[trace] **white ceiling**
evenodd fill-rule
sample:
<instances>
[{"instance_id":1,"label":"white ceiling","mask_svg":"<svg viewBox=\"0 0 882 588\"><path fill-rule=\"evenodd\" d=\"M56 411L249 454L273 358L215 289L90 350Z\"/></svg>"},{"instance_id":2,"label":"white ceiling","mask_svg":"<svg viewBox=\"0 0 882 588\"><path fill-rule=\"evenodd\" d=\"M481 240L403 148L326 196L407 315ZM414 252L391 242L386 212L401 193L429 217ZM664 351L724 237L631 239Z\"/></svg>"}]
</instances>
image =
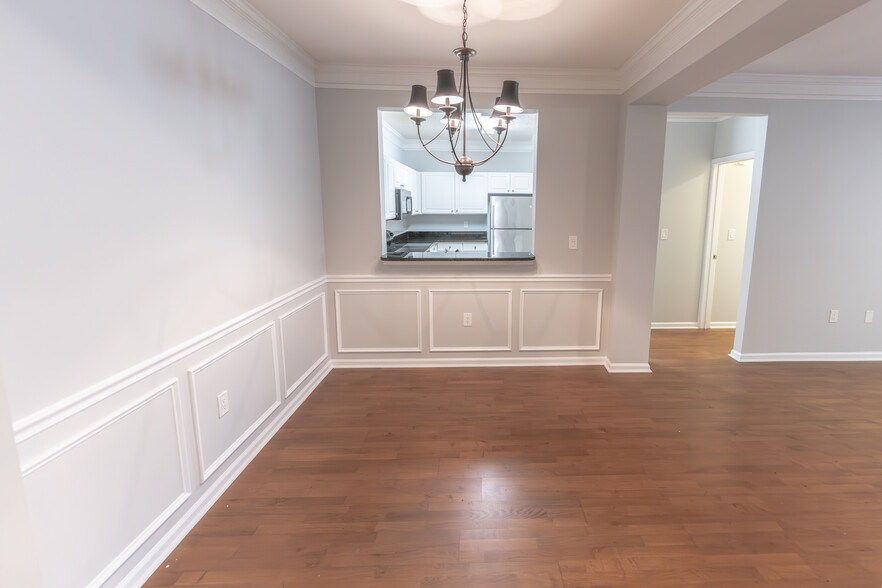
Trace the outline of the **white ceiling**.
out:
<instances>
[{"instance_id":1,"label":"white ceiling","mask_svg":"<svg viewBox=\"0 0 882 588\"><path fill-rule=\"evenodd\" d=\"M686 4L689 0L469 0L469 45L479 51L473 63L481 67L522 67L618 70L664 25ZM423 13L414 3L445 4L451 0L250 0L251 4L320 64L342 64L453 67L457 62L451 51L461 44L461 4L454 0L450 18L457 24L441 24ZM528 20L510 20L548 9L552 12ZM496 19L481 23L486 14L498 14Z\"/></svg>"},{"instance_id":2,"label":"white ceiling","mask_svg":"<svg viewBox=\"0 0 882 588\"><path fill-rule=\"evenodd\" d=\"M882 76L882 0L871 1L811 32L745 67L741 71L745 73L859 76Z\"/></svg>"}]
</instances>

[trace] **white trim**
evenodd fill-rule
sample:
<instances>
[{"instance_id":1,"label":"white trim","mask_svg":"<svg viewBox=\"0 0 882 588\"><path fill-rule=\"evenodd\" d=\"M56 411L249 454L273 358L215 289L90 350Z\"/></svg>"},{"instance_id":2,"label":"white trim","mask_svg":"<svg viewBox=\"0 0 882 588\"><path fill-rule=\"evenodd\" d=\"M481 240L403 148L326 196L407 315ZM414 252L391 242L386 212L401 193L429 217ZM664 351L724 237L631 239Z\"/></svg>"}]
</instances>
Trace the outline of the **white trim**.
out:
<instances>
[{"instance_id":1,"label":"white trim","mask_svg":"<svg viewBox=\"0 0 882 588\"><path fill-rule=\"evenodd\" d=\"M862 76L759 74L751 73L736 73L725 77L692 94L697 97L750 98L777 99L844 100L860 100L875 101L882 100L882 77Z\"/></svg>"},{"instance_id":2,"label":"white trim","mask_svg":"<svg viewBox=\"0 0 882 588\"><path fill-rule=\"evenodd\" d=\"M774 362L857 362L882 361L882 352L802 352L780 353L740 353L733 349L728 355L737 361L745 363Z\"/></svg>"},{"instance_id":3,"label":"white trim","mask_svg":"<svg viewBox=\"0 0 882 588\"><path fill-rule=\"evenodd\" d=\"M662 64L739 4L743 0L691 0L669 21L660 29L631 57L623 65L620 71L622 88L625 92Z\"/></svg>"},{"instance_id":4,"label":"white trim","mask_svg":"<svg viewBox=\"0 0 882 588\"><path fill-rule=\"evenodd\" d=\"M699 329L699 322L653 322L651 325L651 329L656 330L666 330L664 329L675 330Z\"/></svg>"},{"instance_id":5,"label":"white trim","mask_svg":"<svg viewBox=\"0 0 882 588\"><path fill-rule=\"evenodd\" d=\"M285 398L289 397L312 372L329 357L328 326L326 295L323 292L288 312L282 315L277 319L281 357L281 366L285 391ZM323 355L311 366L292 384L288 386L288 376L285 361L286 356L285 352L283 324L284 320L318 301L321 303L323 323Z\"/></svg>"},{"instance_id":6,"label":"white trim","mask_svg":"<svg viewBox=\"0 0 882 588\"><path fill-rule=\"evenodd\" d=\"M331 371L332 367L329 361L320 372L315 373L299 395L295 396L261 433L257 435L223 473L217 477L198 499L134 566L128 574L119 582L119 586L139 586L145 583L149 578L195 526L269 441L281 428Z\"/></svg>"},{"instance_id":7,"label":"white trim","mask_svg":"<svg viewBox=\"0 0 882 588\"><path fill-rule=\"evenodd\" d=\"M520 82L521 93L620 95L622 91L619 72L615 70L574 68L530 68L508 67L491 68L469 66L470 84L473 91L480 92L497 93L504 80L517 78ZM358 64L316 64L315 73L315 84L316 88L394 90L409 90L411 84L421 83L433 88L437 67L431 66L370 65Z\"/></svg>"},{"instance_id":8,"label":"white trim","mask_svg":"<svg viewBox=\"0 0 882 588\"><path fill-rule=\"evenodd\" d=\"M652 372L649 363L612 363L608 358L604 358L604 365L608 373L615 374L623 374L627 373L636 374L651 374Z\"/></svg>"},{"instance_id":9,"label":"white trim","mask_svg":"<svg viewBox=\"0 0 882 588\"><path fill-rule=\"evenodd\" d=\"M316 66L315 60L302 48L257 10L246 0L189 0L194 4L245 40L285 67L310 85L315 86Z\"/></svg>"},{"instance_id":10,"label":"white trim","mask_svg":"<svg viewBox=\"0 0 882 588\"><path fill-rule=\"evenodd\" d=\"M519 323L519 351L595 351L600 350L602 313L603 305L603 289L521 289L520 296ZM525 297L525 293L575 293L598 294L597 313L597 324L595 338L597 344L589 346L528 346L524 344L524 319Z\"/></svg>"},{"instance_id":11,"label":"white trim","mask_svg":"<svg viewBox=\"0 0 882 588\"><path fill-rule=\"evenodd\" d=\"M191 396L198 462L201 482L203 483L244 443L251 434L263 424L280 405L282 400L279 378L277 339L275 331L277 322L273 321L236 343L194 367L188 370ZM275 383L275 400L261 416L253 423L235 440L229 445L225 451L206 467L204 457L198 407L198 398L196 386L196 376L203 370L248 343L256 339L269 331L273 350L273 367Z\"/></svg>"},{"instance_id":12,"label":"white trim","mask_svg":"<svg viewBox=\"0 0 882 588\"><path fill-rule=\"evenodd\" d=\"M263 305L245 313L207 332L169 350L106 379L47 407L14 422L13 427L16 443L18 444L81 412L145 378L169 366L208 345L243 327L260 317L288 304L308 291L326 284L326 277L321 277Z\"/></svg>"},{"instance_id":13,"label":"white trim","mask_svg":"<svg viewBox=\"0 0 882 588\"><path fill-rule=\"evenodd\" d=\"M667 116L667 123L718 123L727 120L732 117L728 115L709 115L688 113L670 112Z\"/></svg>"},{"instance_id":14,"label":"white trim","mask_svg":"<svg viewBox=\"0 0 882 588\"><path fill-rule=\"evenodd\" d=\"M472 367L518 367L541 366L604 366L605 358L600 356L583 357L579 356L543 357L509 356L505 357L455 358L435 356L409 359L388 358L366 359L333 359L334 368L363 369L404 368Z\"/></svg>"},{"instance_id":15,"label":"white trim","mask_svg":"<svg viewBox=\"0 0 882 588\"><path fill-rule=\"evenodd\" d=\"M472 290L428 289L429 309L429 352L479 352L512 351L512 333L513 329L512 320L512 309L513 289L476 289ZM470 347L438 347L434 345L434 293L450 293L454 294L461 293L508 293L507 327L507 346Z\"/></svg>"},{"instance_id":16,"label":"white trim","mask_svg":"<svg viewBox=\"0 0 882 588\"><path fill-rule=\"evenodd\" d=\"M735 329L738 324L734 321L717 321L710 323L710 329Z\"/></svg>"},{"instance_id":17,"label":"white trim","mask_svg":"<svg viewBox=\"0 0 882 588\"><path fill-rule=\"evenodd\" d=\"M406 277L390 276L354 275L327 275L327 283L392 283L449 282L453 283L488 282L611 282L613 278L611 274L554 274L532 275L506 275L498 276L476 275L472 277L460 275L456 276L446 275L430 275L423 274ZM394 262L397 266L402 262ZM484 268L488 264L484 262Z\"/></svg>"},{"instance_id":18,"label":"white trim","mask_svg":"<svg viewBox=\"0 0 882 588\"><path fill-rule=\"evenodd\" d=\"M378 289L376 290L335 290L335 314L337 341L337 353L375 353L422 352L422 311L421 290L407 289ZM417 300L417 347L399 348L344 348L342 344L342 325L340 307L340 297L341 293L346 295L353 294L357 295L364 294L391 293L407 293L416 294Z\"/></svg>"}]
</instances>

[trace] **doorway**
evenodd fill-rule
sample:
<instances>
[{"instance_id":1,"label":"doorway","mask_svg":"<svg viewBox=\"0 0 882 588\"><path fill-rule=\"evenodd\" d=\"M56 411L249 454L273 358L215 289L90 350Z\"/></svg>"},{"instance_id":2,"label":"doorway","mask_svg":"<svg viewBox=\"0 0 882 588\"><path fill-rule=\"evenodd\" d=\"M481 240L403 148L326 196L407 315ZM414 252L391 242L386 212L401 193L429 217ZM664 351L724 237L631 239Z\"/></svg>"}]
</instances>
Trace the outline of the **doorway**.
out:
<instances>
[{"instance_id":1,"label":"doorway","mask_svg":"<svg viewBox=\"0 0 882 588\"><path fill-rule=\"evenodd\" d=\"M704 329L735 329L742 276L754 165L754 153L745 153L712 160L712 168L707 213L701 287L699 295L699 306L698 327Z\"/></svg>"}]
</instances>

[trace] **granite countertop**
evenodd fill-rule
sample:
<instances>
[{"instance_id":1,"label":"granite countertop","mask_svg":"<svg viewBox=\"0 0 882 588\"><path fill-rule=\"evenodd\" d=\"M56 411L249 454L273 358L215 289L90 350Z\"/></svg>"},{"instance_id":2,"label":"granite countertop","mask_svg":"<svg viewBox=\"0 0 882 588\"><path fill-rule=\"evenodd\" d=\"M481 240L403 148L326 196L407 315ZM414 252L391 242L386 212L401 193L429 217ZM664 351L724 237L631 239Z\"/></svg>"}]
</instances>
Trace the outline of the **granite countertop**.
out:
<instances>
[{"instance_id":1,"label":"granite countertop","mask_svg":"<svg viewBox=\"0 0 882 588\"><path fill-rule=\"evenodd\" d=\"M473 231L415 231L402 233L387 242L387 254L380 259L384 261L454 261L458 260L477 261L499 261L534 260L535 256L531 253L499 253L492 256L489 252L477 251L453 252L428 252L429 247L436 242L468 242L487 243L487 233L483 231L479 232Z\"/></svg>"}]
</instances>

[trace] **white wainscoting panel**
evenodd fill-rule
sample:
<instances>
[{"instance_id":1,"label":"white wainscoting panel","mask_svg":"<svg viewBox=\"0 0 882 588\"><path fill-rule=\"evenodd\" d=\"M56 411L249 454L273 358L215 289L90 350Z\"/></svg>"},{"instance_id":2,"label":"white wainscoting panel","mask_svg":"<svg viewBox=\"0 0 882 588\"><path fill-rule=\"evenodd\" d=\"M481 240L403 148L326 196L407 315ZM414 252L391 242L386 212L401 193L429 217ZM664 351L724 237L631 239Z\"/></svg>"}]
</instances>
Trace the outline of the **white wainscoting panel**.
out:
<instances>
[{"instance_id":1,"label":"white wainscoting panel","mask_svg":"<svg viewBox=\"0 0 882 588\"><path fill-rule=\"evenodd\" d=\"M281 348L281 361L286 398L294 392L303 382L328 356L326 296L322 293L278 318Z\"/></svg>"},{"instance_id":2,"label":"white wainscoting panel","mask_svg":"<svg viewBox=\"0 0 882 588\"><path fill-rule=\"evenodd\" d=\"M512 351L512 289L472 289L470 290L429 290L430 351ZM464 313L472 313L472 326L464 326Z\"/></svg>"},{"instance_id":3,"label":"white wainscoting panel","mask_svg":"<svg viewBox=\"0 0 882 588\"><path fill-rule=\"evenodd\" d=\"M337 337L337 350L341 353L365 353L418 352L422 351L421 304L421 290L394 289L388 290L337 290L335 294L335 313Z\"/></svg>"},{"instance_id":4,"label":"white wainscoting panel","mask_svg":"<svg viewBox=\"0 0 882 588\"><path fill-rule=\"evenodd\" d=\"M601 338L602 298L603 291L599 289L522 289L521 293L520 336L520 351L531 351L599 350Z\"/></svg>"},{"instance_id":5,"label":"white wainscoting panel","mask_svg":"<svg viewBox=\"0 0 882 588\"><path fill-rule=\"evenodd\" d=\"M275 323L271 323L189 371L191 398L196 433L197 451L201 480L205 481L270 415L281 404L281 395L277 364ZM218 417L218 395L225 391L229 396L229 411L222 417Z\"/></svg>"},{"instance_id":6,"label":"white wainscoting panel","mask_svg":"<svg viewBox=\"0 0 882 588\"><path fill-rule=\"evenodd\" d=\"M28 499L42 560L49 563L42 568L44 584L49 587L99 586L157 530L189 497L190 489L185 469L185 453L177 381L173 381L147 394L133 404L59 447L55 451L23 472Z\"/></svg>"}]
</instances>

